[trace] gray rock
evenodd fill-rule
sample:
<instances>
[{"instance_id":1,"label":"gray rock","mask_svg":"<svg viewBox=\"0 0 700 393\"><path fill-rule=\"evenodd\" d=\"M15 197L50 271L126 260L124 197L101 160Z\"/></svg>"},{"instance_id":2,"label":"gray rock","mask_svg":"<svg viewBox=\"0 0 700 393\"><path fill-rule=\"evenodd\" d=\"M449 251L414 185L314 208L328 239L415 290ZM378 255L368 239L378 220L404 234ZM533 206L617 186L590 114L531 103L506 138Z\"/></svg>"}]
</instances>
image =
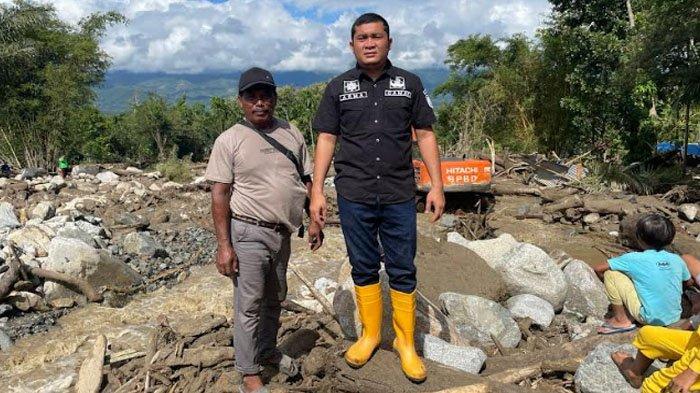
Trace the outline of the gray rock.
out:
<instances>
[{"instance_id":1,"label":"gray rock","mask_svg":"<svg viewBox=\"0 0 700 393\"><path fill-rule=\"evenodd\" d=\"M0 317L1 317L13 310L13 308L11 305L2 303L4 304L0 304Z\"/></svg>"},{"instance_id":2,"label":"gray rock","mask_svg":"<svg viewBox=\"0 0 700 393\"><path fill-rule=\"evenodd\" d=\"M76 221L75 224L79 229L93 236L104 237L105 233L104 229L100 226L94 224L87 221Z\"/></svg>"},{"instance_id":3,"label":"gray rock","mask_svg":"<svg viewBox=\"0 0 700 393\"><path fill-rule=\"evenodd\" d=\"M30 218L35 219L39 219L43 221L50 219L55 216L56 210L52 203L45 201L36 205L32 210L30 214Z\"/></svg>"},{"instance_id":4,"label":"gray rock","mask_svg":"<svg viewBox=\"0 0 700 393\"><path fill-rule=\"evenodd\" d=\"M20 180L29 180L46 175L48 172L43 168L33 167L29 167L31 168L24 168L20 173Z\"/></svg>"},{"instance_id":5,"label":"gray rock","mask_svg":"<svg viewBox=\"0 0 700 393\"><path fill-rule=\"evenodd\" d=\"M454 228L457 224L459 222L457 216L453 214L443 214L439 221L439 225L446 228Z\"/></svg>"},{"instance_id":6,"label":"gray rock","mask_svg":"<svg viewBox=\"0 0 700 393\"><path fill-rule=\"evenodd\" d=\"M467 247L470 242L460 234L457 232L449 232L447 235L447 242L452 243L454 243L464 247Z\"/></svg>"},{"instance_id":7,"label":"gray rock","mask_svg":"<svg viewBox=\"0 0 700 393\"><path fill-rule=\"evenodd\" d=\"M125 171L129 174L135 175L142 174L143 172L142 170L135 167L127 167Z\"/></svg>"},{"instance_id":8,"label":"gray rock","mask_svg":"<svg viewBox=\"0 0 700 393\"><path fill-rule=\"evenodd\" d=\"M67 238L57 236L50 241L48 253L48 257L45 263L45 268L51 270L83 278L93 273L96 269L100 259L98 250L77 239Z\"/></svg>"},{"instance_id":9,"label":"gray rock","mask_svg":"<svg viewBox=\"0 0 700 393\"><path fill-rule=\"evenodd\" d=\"M77 222L68 222L62 227L57 231L57 236L63 237L63 238L80 240L85 244L91 247L95 247L96 244L93 238L93 235L81 229L77 224Z\"/></svg>"},{"instance_id":10,"label":"gray rock","mask_svg":"<svg viewBox=\"0 0 700 393\"><path fill-rule=\"evenodd\" d=\"M608 309L609 301L605 293L603 284L598 278L592 268L582 261L578 260L571 260L563 270L563 272L569 285L569 289L564 306L564 310L587 316L592 316L598 318L603 318Z\"/></svg>"},{"instance_id":11,"label":"gray rock","mask_svg":"<svg viewBox=\"0 0 700 393\"><path fill-rule=\"evenodd\" d=\"M487 356L481 348L456 346L431 335L424 335L422 339L423 356L426 358L441 364L448 366L473 374L478 374L483 366Z\"/></svg>"},{"instance_id":12,"label":"gray rock","mask_svg":"<svg viewBox=\"0 0 700 393\"><path fill-rule=\"evenodd\" d=\"M118 175L113 172L109 171L104 171L106 172L101 172L96 175L96 177L100 182L105 183L115 183L119 181L119 175Z\"/></svg>"},{"instance_id":13,"label":"gray rock","mask_svg":"<svg viewBox=\"0 0 700 393\"><path fill-rule=\"evenodd\" d=\"M584 223L589 225L594 224L600 221L601 217L600 218L600 214L596 213L588 213L590 214L586 214L583 218Z\"/></svg>"},{"instance_id":14,"label":"gray rock","mask_svg":"<svg viewBox=\"0 0 700 393\"><path fill-rule=\"evenodd\" d=\"M511 295L528 294L535 295L549 302L554 307L555 311L561 310L566 299L568 291L568 284L563 273L548 254L536 246L526 243L515 245L510 251L503 255L495 270L499 272L508 290Z\"/></svg>"},{"instance_id":15,"label":"gray rock","mask_svg":"<svg viewBox=\"0 0 700 393\"><path fill-rule=\"evenodd\" d=\"M122 244L123 250L128 253L153 257L160 248L156 243L152 236L147 232L132 232L124 237Z\"/></svg>"},{"instance_id":16,"label":"gray rock","mask_svg":"<svg viewBox=\"0 0 700 393\"><path fill-rule=\"evenodd\" d=\"M629 344L622 345L603 342L587 355L575 373L574 380L576 392L581 393L638 393L639 389L632 388L622 375L610 357L611 353L620 350L628 352L635 356L637 351L636 348ZM648 371L646 375L650 374L657 370L661 364L656 361Z\"/></svg>"},{"instance_id":17,"label":"gray rock","mask_svg":"<svg viewBox=\"0 0 700 393\"><path fill-rule=\"evenodd\" d=\"M697 204L686 203L679 206L678 209L679 216L683 219L689 222L693 222L697 219L698 215L699 208Z\"/></svg>"},{"instance_id":18,"label":"gray rock","mask_svg":"<svg viewBox=\"0 0 700 393\"><path fill-rule=\"evenodd\" d=\"M517 324L513 319L509 311L497 303L481 297L447 292L439 296L442 309L455 324L459 333L465 341L483 346L493 345L491 334L505 347L516 348L521 338L521 333Z\"/></svg>"},{"instance_id":19,"label":"gray rock","mask_svg":"<svg viewBox=\"0 0 700 393\"><path fill-rule=\"evenodd\" d=\"M467 244L466 247L474 252L487 262L494 270L502 261L503 256L512 250L519 242L510 234L505 233L494 239L484 240L472 241Z\"/></svg>"},{"instance_id":20,"label":"gray rock","mask_svg":"<svg viewBox=\"0 0 700 393\"><path fill-rule=\"evenodd\" d=\"M21 225L16 216L14 212L14 208L10 203L6 202L2 202L0 205L0 229L8 228L11 229L16 228L21 226Z\"/></svg>"},{"instance_id":21,"label":"gray rock","mask_svg":"<svg viewBox=\"0 0 700 393\"><path fill-rule=\"evenodd\" d=\"M32 226L28 225L13 232L8 235L8 240L12 241L22 248L32 247L44 254L48 251L51 234L42 226Z\"/></svg>"},{"instance_id":22,"label":"gray rock","mask_svg":"<svg viewBox=\"0 0 700 393\"><path fill-rule=\"evenodd\" d=\"M97 165L92 165L86 164L88 165L77 165L73 167L71 173L73 177L76 177L82 174L90 175L93 176L97 175L100 171L100 167Z\"/></svg>"},{"instance_id":23,"label":"gray rock","mask_svg":"<svg viewBox=\"0 0 700 393\"><path fill-rule=\"evenodd\" d=\"M9 350L13 345L12 339L10 337L3 329L0 329L0 351L5 352Z\"/></svg>"},{"instance_id":24,"label":"gray rock","mask_svg":"<svg viewBox=\"0 0 700 393\"><path fill-rule=\"evenodd\" d=\"M523 294L512 297L506 301L506 306L514 318L531 318L534 322L536 324L544 328L549 327L555 315L554 310L551 304L545 300L533 295L527 294Z\"/></svg>"}]
</instances>

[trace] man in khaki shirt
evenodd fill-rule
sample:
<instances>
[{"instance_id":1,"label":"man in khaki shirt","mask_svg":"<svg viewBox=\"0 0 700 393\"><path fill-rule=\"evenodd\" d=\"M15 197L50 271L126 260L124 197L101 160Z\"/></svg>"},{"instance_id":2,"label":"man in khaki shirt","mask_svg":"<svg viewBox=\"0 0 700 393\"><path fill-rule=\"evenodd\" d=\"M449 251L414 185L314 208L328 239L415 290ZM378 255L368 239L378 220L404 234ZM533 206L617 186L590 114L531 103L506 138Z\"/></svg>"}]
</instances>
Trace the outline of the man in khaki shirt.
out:
<instances>
[{"instance_id":1,"label":"man in khaki shirt","mask_svg":"<svg viewBox=\"0 0 700 393\"><path fill-rule=\"evenodd\" d=\"M215 140L205 176L212 183L212 214L218 242L216 265L219 273L233 278L235 304L234 326L235 366L243 375L243 382L238 391L244 393L252 392L263 393L268 391L259 376L264 364L275 364L285 373L292 376L298 373L298 366L287 356L280 353L276 342L281 305L287 293L286 276L287 265L290 255L290 236L301 226L304 202L311 187L312 170L303 136L295 126L274 117L277 95L273 77L267 70L252 68L240 75L238 102L244 112L245 120L225 131ZM321 246L323 235L318 224L312 222L308 230L310 247L314 251ZM271 143L277 143L293 157L287 156Z\"/></svg>"}]
</instances>

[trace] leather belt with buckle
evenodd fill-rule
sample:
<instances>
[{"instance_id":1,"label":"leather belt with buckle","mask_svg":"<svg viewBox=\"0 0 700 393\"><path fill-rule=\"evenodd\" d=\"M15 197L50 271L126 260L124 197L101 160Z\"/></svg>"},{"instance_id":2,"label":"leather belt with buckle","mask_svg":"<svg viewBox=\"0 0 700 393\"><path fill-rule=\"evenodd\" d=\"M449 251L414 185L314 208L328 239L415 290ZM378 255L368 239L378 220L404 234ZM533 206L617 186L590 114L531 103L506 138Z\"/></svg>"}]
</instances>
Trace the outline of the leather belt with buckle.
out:
<instances>
[{"instance_id":1,"label":"leather belt with buckle","mask_svg":"<svg viewBox=\"0 0 700 393\"><path fill-rule=\"evenodd\" d=\"M257 219L249 217L236 214L232 214L232 218L245 223L254 225L270 229L280 233L289 233L288 229L285 225L277 223L272 223Z\"/></svg>"}]
</instances>

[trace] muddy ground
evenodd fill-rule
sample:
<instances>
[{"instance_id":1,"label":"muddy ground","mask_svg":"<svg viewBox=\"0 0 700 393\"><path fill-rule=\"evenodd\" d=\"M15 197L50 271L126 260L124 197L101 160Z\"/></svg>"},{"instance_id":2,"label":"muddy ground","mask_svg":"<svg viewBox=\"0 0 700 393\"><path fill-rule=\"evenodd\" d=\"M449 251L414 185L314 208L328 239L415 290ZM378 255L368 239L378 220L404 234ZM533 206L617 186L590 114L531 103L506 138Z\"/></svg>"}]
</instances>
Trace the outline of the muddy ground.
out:
<instances>
[{"instance_id":1,"label":"muddy ground","mask_svg":"<svg viewBox=\"0 0 700 393\"><path fill-rule=\"evenodd\" d=\"M230 280L219 275L212 264L215 246L209 214L209 196L204 186L158 192L132 204L114 202L92 208L90 213L101 218L115 240L138 229L147 229L168 248L167 258L149 259L121 256L145 278L145 284L126 292L106 291L103 303L79 302L75 307L44 311L15 312L4 318L3 327L14 341L13 347L0 355L0 386L7 386L11 392L70 391L78 381L78 369L91 350L98 334L107 337L111 359L127 358L105 364L102 391L143 391L147 379L164 391L233 391L240 377L233 371L229 322L232 314L232 286ZM297 276L289 274L290 297L296 301L284 311L280 340L285 351L296 356L303 365L303 376L291 380L271 369L265 373L274 391L363 391L384 392L435 391L463 386L473 386L473 392L572 391L572 370L553 372L545 377L525 378L517 385L472 375L427 361L429 379L421 385L413 384L404 378L395 355L389 351L379 350L368 365L358 370L349 369L342 360L342 353L349 343L341 337L337 323L325 313ZM541 205L541 197L525 195L496 195L484 218L489 234L511 233L518 241L531 243L551 252L561 250L592 265L627 249L619 242L619 219L610 215L591 225L567 221L547 222L539 218L517 219L524 206ZM468 249L445 241L448 229L429 222L428 217L420 212L417 262L421 292L433 303L437 303L439 294L448 291L477 295L498 301L506 299L504 283L485 262ZM524 328L529 332L518 348L507 352L491 347L484 374L491 374L554 356L552 352L571 342L564 321L557 320L546 330ZM336 277L347 258L340 229L333 224L326 229L326 243L322 249L312 254L304 240L294 238L291 267L313 282L322 277ZM86 193L74 189L54 194L5 192L2 198L18 207L31 208L38 200L50 200L58 206ZM700 254L697 223L680 225L674 248L677 252ZM202 358L174 366L167 351L220 351L221 358L209 365L202 364ZM186 331L176 327L218 318L219 322L208 331ZM461 205L449 209L459 217L471 217L473 206ZM658 197L640 197L633 203L646 206L660 203ZM468 223L459 231L468 239L473 231L466 230ZM144 359L150 359L154 367L144 367ZM335 191L329 186L326 193L331 196ZM156 347L154 337L162 338ZM201 174L201 167L193 169Z\"/></svg>"}]
</instances>

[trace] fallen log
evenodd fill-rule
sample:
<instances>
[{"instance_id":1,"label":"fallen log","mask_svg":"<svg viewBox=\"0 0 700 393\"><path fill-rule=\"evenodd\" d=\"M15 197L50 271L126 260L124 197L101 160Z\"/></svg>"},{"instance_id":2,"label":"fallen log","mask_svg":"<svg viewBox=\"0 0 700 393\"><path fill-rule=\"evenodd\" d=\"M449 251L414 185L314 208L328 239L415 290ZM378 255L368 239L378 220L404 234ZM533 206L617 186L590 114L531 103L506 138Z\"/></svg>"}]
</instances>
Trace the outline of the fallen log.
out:
<instances>
[{"instance_id":1,"label":"fallen log","mask_svg":"<svg viewBox=\"0 0 700 393\"><path fill-rule=\"evenodd\" d=\"M102 369L107 345L107 341L105 335L99 335L96 339L92 351L82 364L79 371L77 384L75 390L78 393L96 393L100 391L103 376Z\"/></svg>"},{"instance_id":2,"label":"fallen log","mask_svg":"<svg viewBox=\"0 0 700 393\"><path fill-rule=\"evenodd\" d=\"M167 366L172 367L194 366L199 367L211 367L225 361L234 359L235 352L233 347L199 347L201 348L185 349L181 357L175 356L175 354L170 356L161 363Z\"/></svg>"},{"instance_id":3,"label":"fallen log","mask_svg":"<svg viewBox=\"0 0 700 393\"><path fill-rule=\"evenodd\" d=\"M102 294L96 291L94 287L90 283L83 279L56 272L38 268L32 268L28 271L35 276L50 281L55 282L72 289L76 289L81 293L86 296L89 301L94 302L101 302L103 299Z\"/></svg>"},{"instance_id":4,"label":"fallen log","mask_svg":"<svg viewBox=\"0 0 700 393\"><path fill-rule=\"evenodd\" d=\"M635 206L628 201L619 199L611 199L597 200L585 199L583 205L583 210L587 212L603 214L615 214L621 216L627 216L635 214L637 211Z\"/></svg>"},{"instance_id":5,"label":"fallen log","mask_svg":"<svg viewBox=\"0 0 700 393\"><path fill-rule=\"evenodd\" d=\"M579 208L584 206L584 201L577 195L572 196L564 198L554 203L547 205L543 207L543 211L550 214L556 212L562 211L573 208Z\"/></svg>"},{"instance_id":6,"label":"fallen log","mask_svg":"<svg viewBox=\"0 0 700 393\"><path fill-rule=\"evenodd\" d=\"M542 350L532 352L492 358L487 359L483 375L489 377L500 373L500 378L505 378L510 375L512 380L516 376L525 374L534 367L544 372L554 372L558 371L569 372L576 369L587 355L599 344L603 342L622 343L629 343L636 333L636 331L614 335L593 335L589 337Z\"/></svg>"},{"instance_id":7,"label":"fallen log","mask_svg":"<svg viewBox=\"0 0 700 393\"><path fill-rule=\"evenodd\" d=\"M21 275L21 263L15 249L14 244L10 244L9 246L12 254L12 258L8 262L8 268L7 270L0 279L0 300L1 300L8 296L12 291L15 284L20 279Z\"/></svg>"},{"instance_id":8,"label":"fallen log","mask_svg":"<svg viewBox=\"0 0 700 393\"><path fill-rule=\"evenodd\" d=\"M521 195L542 196L542 193L539 188L533 187L523 186L508 184L493 184L491 188L492 193L496 195Z\"/></svg>"}]
</instances>

